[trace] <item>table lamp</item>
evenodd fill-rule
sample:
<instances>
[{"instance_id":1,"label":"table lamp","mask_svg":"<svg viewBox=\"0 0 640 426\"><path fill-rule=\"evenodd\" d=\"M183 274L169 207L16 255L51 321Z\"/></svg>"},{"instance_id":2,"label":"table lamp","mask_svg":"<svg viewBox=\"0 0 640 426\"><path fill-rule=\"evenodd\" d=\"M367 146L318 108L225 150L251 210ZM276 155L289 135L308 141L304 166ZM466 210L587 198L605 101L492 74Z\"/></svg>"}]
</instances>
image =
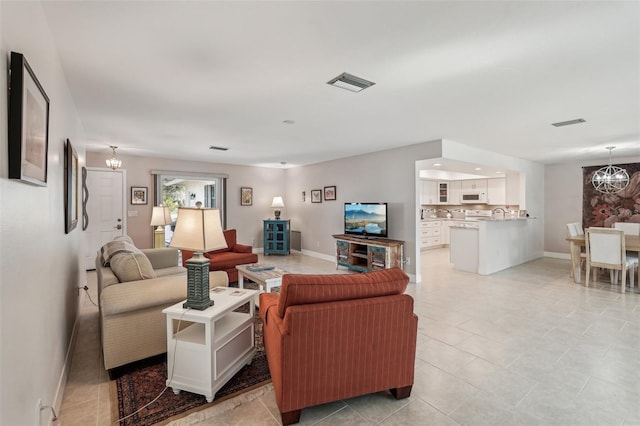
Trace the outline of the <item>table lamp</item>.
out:
<instances>
[{"instance_id":1,"label":"table lamp","mask_svg":"<svg viewBox=\"0 0 640 426\"><path fill-rule=\"evenodd\" d=\"M187 273L187 299L182 307L203 310L214 304L209 297L209 259L203 256L203 252L226 248L227 246L220 219L219 209L185 208L179 208L175 229L170 245L172 247L186 250L195 251L194 256L186 261Z\"/></svg>"},{"instance_id":2,"label":"table lamp","mask_svg":"<svg viewBox=\"0 0 640 426\"><path fill-rule=\"evenodd\" d=\"M275 196L273 199L271 207L276 209L274 211L275 219L278 220L280 219L281 210L280 209L281 207L285 207L282 196Z\"/></svg>"},{"instance_id":3,"label":"table lamp","mask_svg":"<svg viewBox=\"0 0 640 426\"><path fill-rule=\"evenodd\" d=\"M164 226L169 224L173 221L171 219L169 207L158 206L154 206L152 213L151 221L150 226L157 226L154 232L154 248L163 247L165 246L164 240L165 238L165 231Z\"/></svg>"}]
</instances>

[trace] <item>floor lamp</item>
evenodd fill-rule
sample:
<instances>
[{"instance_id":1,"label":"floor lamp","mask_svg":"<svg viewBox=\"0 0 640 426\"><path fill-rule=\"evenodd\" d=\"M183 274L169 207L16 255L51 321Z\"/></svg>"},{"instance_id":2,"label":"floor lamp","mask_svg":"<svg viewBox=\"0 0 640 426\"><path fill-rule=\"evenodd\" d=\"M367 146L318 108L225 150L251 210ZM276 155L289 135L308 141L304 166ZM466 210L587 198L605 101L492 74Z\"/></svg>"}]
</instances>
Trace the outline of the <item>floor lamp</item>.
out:
<instances>
[{"instance_id":1,"label":"floor lamp","mask_svg":"<svg viewBox=\"0 0 640 426\"><path fill-rule=\"evenodd\" d=\"M156 227L154 231L154 248L165 248L165 231L164 226L169 224L173 221L171 219L169 207L158 206L154 206L153 208L151 221L150 225Z\"/></svg>"}]
</instances>

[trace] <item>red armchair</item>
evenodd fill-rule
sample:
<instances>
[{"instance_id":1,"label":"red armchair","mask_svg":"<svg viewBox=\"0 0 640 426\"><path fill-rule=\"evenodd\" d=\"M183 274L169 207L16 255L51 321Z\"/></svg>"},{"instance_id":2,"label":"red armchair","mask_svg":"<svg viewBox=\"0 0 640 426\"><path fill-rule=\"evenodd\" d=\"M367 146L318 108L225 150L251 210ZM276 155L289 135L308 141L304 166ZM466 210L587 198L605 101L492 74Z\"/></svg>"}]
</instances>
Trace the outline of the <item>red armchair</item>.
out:
<instances>
[{"instance_id":1,"label":"red armchair","mask_svg":"<svg viewBox=\"0 0 640 426\"><path fill-rule=\"evenodd\" d=\"M413 312L413 298L404 294L408 281L407 275L399 268L395 268L355 275L284 275L280 293L260 293L260 312L264 325L264 344L277 403L284 425L298 422L303 408L389 389L396 399L409 397L413 383L418 319Z\"/></svg>"},{"instance_id":2,"label":"red armchair","mask_svg":"<svg viewBox=\"0 0 640 426\"><path fill-rule=\"evenodd\" d=\"M233 282L238 281L238 273L235 265L255 263L258 261L258 256L252 253L252 247L247 245L238 244L236 229L224 230L225 239L227 244L227 248L204 253L205 257L210 259L209 271L217 271L219 270L227 272L229 282ZM182 263L186 268L186 261L193 256L194 251L182 250Z\"/></svg>"}]
</instances>

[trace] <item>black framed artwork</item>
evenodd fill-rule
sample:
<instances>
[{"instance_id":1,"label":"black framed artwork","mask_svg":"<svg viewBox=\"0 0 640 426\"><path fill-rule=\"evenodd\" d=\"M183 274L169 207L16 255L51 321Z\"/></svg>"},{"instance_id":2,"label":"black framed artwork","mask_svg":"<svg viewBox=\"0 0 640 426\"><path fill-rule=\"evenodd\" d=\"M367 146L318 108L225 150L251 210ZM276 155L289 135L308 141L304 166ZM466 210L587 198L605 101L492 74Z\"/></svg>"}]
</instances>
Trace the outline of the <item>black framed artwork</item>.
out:
<instances>
[{"instance_id":1,"label":"black framed artwork","mask_svg":"<svg viewBox=\"0 0 640 426\"><path fill-rule=\"evenodd\" d=\"M241 187L240 200L241 198L241 206L250 206L252 205L253 193L253 189L250 187Z\"/></svg>"},{"instance_id":2,"label":"black framed artwork","mask_svg":"<svg viewBox=\"0 0 640 426\"><path fill-rule=\"evenodd\" d=\"M336 200L336 186L325 186L324 189L324 199L325 201L332 200Z\"/></svg>"},{"instance_id":3,"label":"black framed artwork","mask_svg":"<svg viewBox=\"0 0 640 426\"><path fill-rule=\"evenodd\" d=\"M148 187L137 187L131 186L131 205L146 205L148 202L148 197L147 195L148 191Z\"/></svg>"},{"instance_id":4,"label":"black framed artwork","mask_svg":"<svg viewBox=\"0 0 640 426\"><path fill-rule=\"evenodd\" d=\"M64 169L65 183L64 188L65 210L65 233L70 233L77 226L79 213L78 192L78 156L69 139L67 139L65 144L64 155Z\"/></svg>"},{"instance_id":5,"label":"black framed artwork","mask_svg":"<svg viewBox=\"0 0 640 426\"><path fill-rule=\"evenodd\" d=\"M322 190L318 189L313 189L315 190L311 190L311 202L314 203L322 203Z\"/></svg>"},{"instance_id":6,"label":"black framed artwork","mask_svg":"<svg viewBox=\"0 0 640 426\"><path fill-rule=\"evenodd\" d=\"M16 179L35 185L47 186L48 151L49 99L25 57L21 53L11 52L11 57L9 84L8 138L9 178Z\"/></svg>"}]
</instances>

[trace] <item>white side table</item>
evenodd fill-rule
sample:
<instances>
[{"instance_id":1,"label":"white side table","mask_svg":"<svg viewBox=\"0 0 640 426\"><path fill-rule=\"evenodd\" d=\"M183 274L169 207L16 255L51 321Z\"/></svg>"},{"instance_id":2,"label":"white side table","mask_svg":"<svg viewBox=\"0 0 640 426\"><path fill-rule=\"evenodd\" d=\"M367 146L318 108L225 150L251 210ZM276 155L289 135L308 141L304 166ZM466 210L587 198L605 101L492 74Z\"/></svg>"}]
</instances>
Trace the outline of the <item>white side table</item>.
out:
<instances>
[{"instance_id":1,"label":"white side table","mask_svg":"<svg viewBox=\"0 0 640 426\"><path fill-rule=\"evenodd\" d=\"M167 320L167 386L172 388L176 394L183 390L204 395L209 403L213 400L216 392L225 384L246 364L250 364L256 351L255 347L254 322L256 290L217 287L211 290L211 298L215 305L205 310L184 309L181 302L163 310ZM250 303L249 313L232 312L233 310L247 303Z\"/></svg>"}]
</instances>

